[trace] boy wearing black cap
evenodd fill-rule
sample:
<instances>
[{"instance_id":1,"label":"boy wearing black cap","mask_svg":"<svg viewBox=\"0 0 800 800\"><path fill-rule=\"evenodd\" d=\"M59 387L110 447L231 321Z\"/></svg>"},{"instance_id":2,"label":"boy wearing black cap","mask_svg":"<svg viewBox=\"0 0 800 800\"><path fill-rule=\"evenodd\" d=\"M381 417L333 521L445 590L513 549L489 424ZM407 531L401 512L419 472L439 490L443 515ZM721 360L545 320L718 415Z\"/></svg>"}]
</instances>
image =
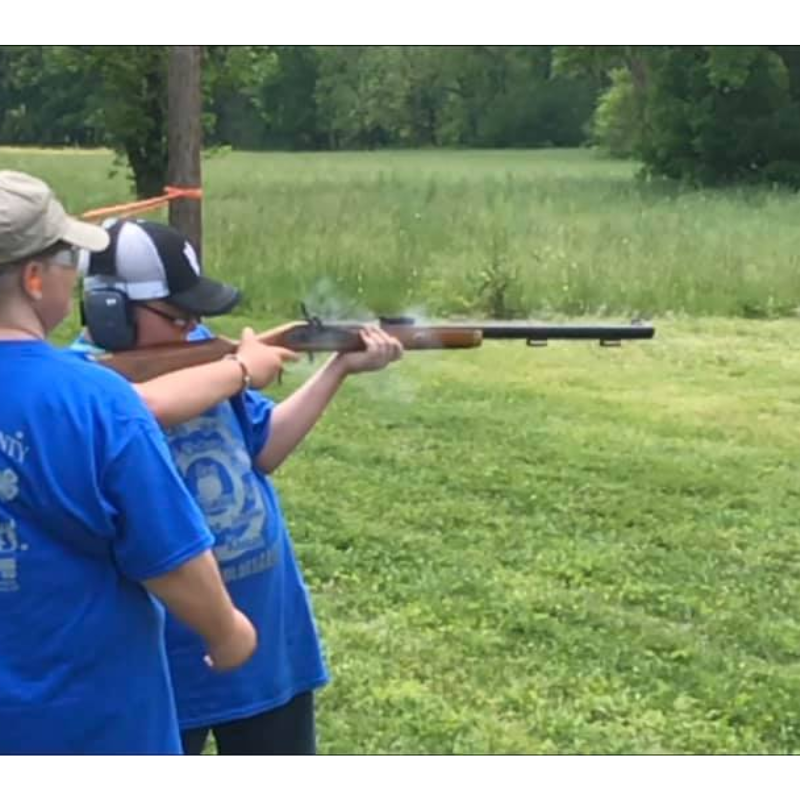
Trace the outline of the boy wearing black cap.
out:
<instances>
[{"instance_id":1,"label":"boy wearing black cap","mask_svg":"<svg viewBox=\"0 0 800 800\"><path fill-rule=\"evenodd\" d=\"M215 553L232 598L251 616L259 634L259 646L252 660L233 674L209 676L194 667L199 639L178 620L168 619L167 644L185 752L200 753L211 730L221 754L309 754L316 751L313 692L329 680L310 603L276 493L269 476L309 432L348 375L382 368L402 356L402 345L380 329L364 331L365 352L334 355L314 376L278 405L251 389L263 384L263 361L281 362L286 352L259 344L249 331L235 359L183 370L136 387L165 427L170 449L185 483L203 510L216 539ZM111 246L90 260L84 299L89 332L97 345L109 350L168 343L211 335L197 324L200 317L226 313L239 298L236 290L203 277L192 246L175 230L156 223L127 221L110 224ZM105 315L106 302L120 299L124 313ZM197 393L178 390L184 378L197 388ZM170 379L174 392L164 389Z\"/></svg>"}]
</instances>

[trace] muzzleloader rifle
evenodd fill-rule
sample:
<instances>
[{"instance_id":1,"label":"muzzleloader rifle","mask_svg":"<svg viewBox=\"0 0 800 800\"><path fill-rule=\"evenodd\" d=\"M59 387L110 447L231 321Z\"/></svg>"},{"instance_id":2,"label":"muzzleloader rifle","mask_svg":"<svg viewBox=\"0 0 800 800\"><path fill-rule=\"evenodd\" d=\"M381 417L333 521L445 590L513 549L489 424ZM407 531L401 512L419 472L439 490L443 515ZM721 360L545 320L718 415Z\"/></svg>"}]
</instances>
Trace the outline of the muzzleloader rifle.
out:
<instances>
[{"instance_id":1,"label":"muzzleloader rifle","mask_svg":"<svg viewBox=\"0 0 800 800\"><path fill-rule=\"evenodd\" d=\"M629 324L612 325L600 324L544 324L515 321L492 321L418 324L410 317L381 317L375 324L400 341L406 350L466 349L480 347L485 340L521 340L532 346L542 346L553 340L594 340L603 346L619 346L623 341L653 339L655 332L654 326L636 320ZM97 362L116 371L134 382L143 382L173 371L214 361L236 351L239 342L225 337L98 354L93 357ZM309 315L305 320L287 323L257 335L261 342L302 353L347 352L363 350L365 346L359 332L368 322L327 322Z\"/></svg>"}]
</instances>

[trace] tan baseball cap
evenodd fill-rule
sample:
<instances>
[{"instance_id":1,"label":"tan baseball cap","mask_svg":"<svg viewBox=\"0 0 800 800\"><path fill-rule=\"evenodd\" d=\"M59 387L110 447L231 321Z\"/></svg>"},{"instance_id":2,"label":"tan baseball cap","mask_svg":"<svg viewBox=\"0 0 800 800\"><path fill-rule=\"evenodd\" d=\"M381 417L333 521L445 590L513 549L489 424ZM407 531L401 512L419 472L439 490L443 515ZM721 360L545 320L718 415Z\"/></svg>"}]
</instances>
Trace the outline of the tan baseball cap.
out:
<instances>
[{"instance_id":1,"label":"tan baseball cap","mask_svg":"<svg viewBox=\"0 0 800 800\"><path fill-rule=\"evenodd\" d=\"M68 216L49 186L39 179L25 173L2 169L0 173L0 265L20 260L41 252L59 241L94 252L103 251L109 244L109 234L98 225L83 222Z\"/></svg>"}]
</instances>

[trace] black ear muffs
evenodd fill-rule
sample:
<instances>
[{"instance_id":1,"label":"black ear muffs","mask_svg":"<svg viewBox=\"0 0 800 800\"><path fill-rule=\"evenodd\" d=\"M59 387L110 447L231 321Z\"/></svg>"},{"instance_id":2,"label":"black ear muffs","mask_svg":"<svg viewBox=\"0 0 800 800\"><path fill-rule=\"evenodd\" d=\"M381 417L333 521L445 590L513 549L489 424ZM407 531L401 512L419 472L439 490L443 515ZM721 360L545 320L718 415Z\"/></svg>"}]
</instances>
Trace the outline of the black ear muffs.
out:
<instances>
[{"instance_id":1,"label":"black ear muffs","mask_svg":"<svg viewBox=\"0 0 800 800\"><path fill-rule=\"evenodd\" d=\"M108 288L106 289L93 289L85 293L81 308L82 318L94 344L103 349L113 352L130 349L136 345L137 333L134 312L134 307L127 295L117 289Z\"/></svg>"}]
</instances>

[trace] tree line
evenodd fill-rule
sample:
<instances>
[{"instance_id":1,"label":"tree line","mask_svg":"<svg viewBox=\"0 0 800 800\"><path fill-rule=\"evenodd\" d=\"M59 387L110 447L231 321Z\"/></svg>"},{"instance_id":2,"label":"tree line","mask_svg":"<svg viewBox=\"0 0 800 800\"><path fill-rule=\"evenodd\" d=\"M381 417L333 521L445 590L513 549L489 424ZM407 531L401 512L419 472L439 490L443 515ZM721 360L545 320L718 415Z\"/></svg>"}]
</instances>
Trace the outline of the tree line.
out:
<instances>
[{"instance_id":1,"label":"tree line","mask_svg":"<svg viewBox=\"0 0 800 800\"><path fill-rule=\"evenodd\" d=\"M204 127L206 144L254 150L370 149L384 147L568 147L592 144L611 154L640 160L644 173L700 184L759 181L800 185L800 46L207 46L204 51ZM1 46L0 51L0 144L111 146L127 159L139 195L161 191L166 165L166 46Z\"/></svg>"}]
</instances>

